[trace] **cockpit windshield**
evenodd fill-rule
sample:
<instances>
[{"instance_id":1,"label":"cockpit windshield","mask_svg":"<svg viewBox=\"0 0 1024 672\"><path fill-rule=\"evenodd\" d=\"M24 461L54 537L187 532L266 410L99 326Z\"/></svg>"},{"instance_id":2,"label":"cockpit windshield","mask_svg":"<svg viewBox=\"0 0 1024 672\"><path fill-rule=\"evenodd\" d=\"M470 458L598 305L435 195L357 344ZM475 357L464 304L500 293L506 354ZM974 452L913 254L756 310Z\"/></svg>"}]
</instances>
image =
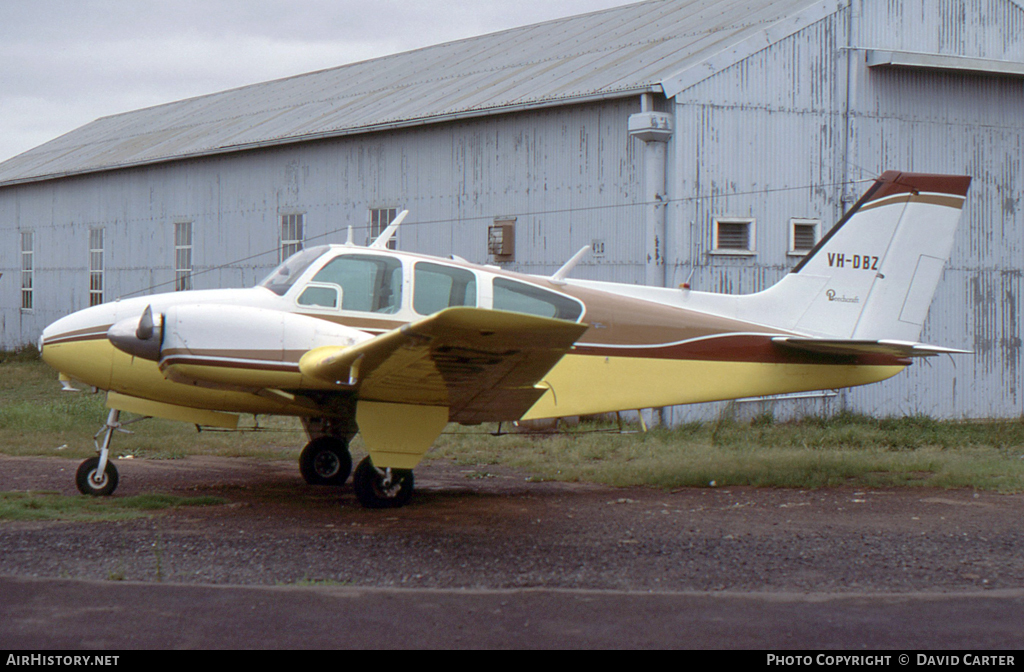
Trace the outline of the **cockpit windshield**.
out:
<instances>
[{"instance_id":1,"label":"cockpit windshield","mask_svg":"<svg viewBox=\"0 0 1024 672\"><path fill-rule=\"evenodd\" d=\"M313 262L330 249L328 245L323 245L299 251L292 255L282 263L268 276L257 285L268 289L279 295L283 296L294 283Z\"/></svg>"}]
</instances>

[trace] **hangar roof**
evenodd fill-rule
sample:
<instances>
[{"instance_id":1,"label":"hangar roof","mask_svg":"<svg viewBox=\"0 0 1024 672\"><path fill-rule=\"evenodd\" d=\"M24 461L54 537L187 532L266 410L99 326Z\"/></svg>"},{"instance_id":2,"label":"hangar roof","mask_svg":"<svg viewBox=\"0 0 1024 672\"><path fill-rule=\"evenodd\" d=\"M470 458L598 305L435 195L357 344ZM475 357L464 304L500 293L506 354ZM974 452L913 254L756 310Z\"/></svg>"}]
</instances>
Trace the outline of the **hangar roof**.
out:
<instances>
[{"instance_id":1,"label":"hangar roof","mask_svg":"<svg viewBox=\"0 0 1024 672\"><path fill-rule=\"evenodd\" d=\"M0 164L0 186L339 136L653 92L664 92L670 96L743 56L745 51L763 49L772 41L838 9L841 0L650 0L636 4L532 25L101 118Z\"/></svg>"}]
</instances>

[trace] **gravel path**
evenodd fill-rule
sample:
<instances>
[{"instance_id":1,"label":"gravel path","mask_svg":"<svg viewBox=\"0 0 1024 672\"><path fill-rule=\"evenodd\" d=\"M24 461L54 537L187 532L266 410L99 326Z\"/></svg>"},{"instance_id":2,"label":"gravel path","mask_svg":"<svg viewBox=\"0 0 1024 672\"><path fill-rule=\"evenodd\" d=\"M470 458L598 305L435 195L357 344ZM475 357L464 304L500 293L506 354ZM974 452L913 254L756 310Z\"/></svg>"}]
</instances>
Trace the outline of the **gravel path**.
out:
<instances>
[{"instance_id":1,"label":"gravel path","mask_svg":"<svg viewBox=\"0 0 1024 672\"><path fill-rule=\"evenodd\" d=\"M672 592L695 591L853 593L951 593L1024 588L1024 534L1020 521L1024 496L920 489L862 490L843 488L809 491L736 488L663 490L526 482L524 474L490 467L468 468L438 460L417 469L417 491L411 506L395 511L366 511L358 505L350 488L306 487L293 463L224 458L194 458L172 461L122 460L120 496L150 492L224 497L228 505L181 508L126 522L0 522L0 576L245 585L309 584L331 586L484 589L534 588ZM1 458L0 490L56 490L73 495L76 461L47 458Z\"/></svg>"}]
</instances>

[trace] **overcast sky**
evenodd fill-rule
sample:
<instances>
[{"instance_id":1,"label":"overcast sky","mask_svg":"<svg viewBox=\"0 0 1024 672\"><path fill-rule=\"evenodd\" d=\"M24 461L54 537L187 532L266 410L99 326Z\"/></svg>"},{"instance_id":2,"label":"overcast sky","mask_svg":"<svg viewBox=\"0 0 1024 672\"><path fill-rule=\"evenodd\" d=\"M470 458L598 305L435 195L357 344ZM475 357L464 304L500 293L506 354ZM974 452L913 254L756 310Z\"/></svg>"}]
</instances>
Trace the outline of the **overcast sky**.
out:
<instances>
[{"instance_id":1,"label":"overcast sky","mask_svg":"<svg viewBox=\"0 0 1024 672\"><path fill-rule=\"evenodd\" d=\"M249 84L294 75L499 30L632 3L637 0L172 0L0 0L0 162L100 117Z\"/></svg>"}]
</instances>

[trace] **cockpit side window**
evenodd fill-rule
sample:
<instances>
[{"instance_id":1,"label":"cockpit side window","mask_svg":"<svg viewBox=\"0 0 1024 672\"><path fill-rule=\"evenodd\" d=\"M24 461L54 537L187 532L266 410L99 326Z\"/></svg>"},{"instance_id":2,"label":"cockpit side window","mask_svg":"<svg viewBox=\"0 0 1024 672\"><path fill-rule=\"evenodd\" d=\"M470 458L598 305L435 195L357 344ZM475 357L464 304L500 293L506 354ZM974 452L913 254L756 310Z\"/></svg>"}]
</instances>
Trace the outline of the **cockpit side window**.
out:
<instances>
[{"instance_id":1,"label":"cockpit side window","mask_svg":"<svg viewBox=\"0 0 1024 672\"><path fill-rule=\"evenodd\" d=\"M493 280L493 309L503 310L571 321L575 321L581 316L583 308L579 302L571 298L529 284L498 277Z\"/></svg>"},{"instance_id":2,"label":"cockpit side window","mask_svg":"<svg viewBox=\"0 0 1024 672\"><path fill-rule=\"evenodd\" d=\"M402 268L400 260L390 257L363 255L342 255L331 261L313 277L312 282L339 285L342 289L342 310L392 314L401 310L402 292Z\"/></svg>"},{"instance_id":3,"label":"cockpit side window","mask_svg":"<svg viewBox=\"0 0 1024 672\"><path fill-rule=\"evenodd\" d=\"M268 289L282 297L308 267L325 252L329 250L329 246L318 246L297 252L289 257L283 262L268 276L257 285Z\"/></svg>"},{"instance_id":4,"label":"cockpit side window","mask_svg":"<svg viewBox=\"0 0 1024 672\"><path fill-rule=\"evenodd\" d=\"M475 307L477 303L476 291L477 287L475 274L468 270L426 262L417 262L414 269L413 308L419 315L431 315L447 308L455 306L466 306Z\"/></svg>"}]
</instances>

